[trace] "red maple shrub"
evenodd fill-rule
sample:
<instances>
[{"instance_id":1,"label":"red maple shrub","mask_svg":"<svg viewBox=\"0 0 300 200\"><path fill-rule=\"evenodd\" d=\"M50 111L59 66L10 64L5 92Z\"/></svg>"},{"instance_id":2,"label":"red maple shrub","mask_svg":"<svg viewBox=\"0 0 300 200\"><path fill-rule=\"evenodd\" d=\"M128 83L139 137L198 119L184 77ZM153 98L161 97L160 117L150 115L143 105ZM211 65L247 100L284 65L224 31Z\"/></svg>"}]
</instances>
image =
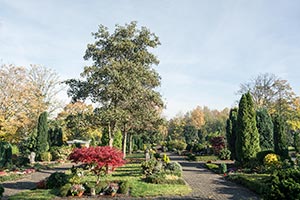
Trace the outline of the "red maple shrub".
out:
<instances>
[{"instance_id":1,"label":"red maple shrub","mask_svg":"<svg viewBox=\"0 0 300 200\"><path fill-rule=\"evenodd\" d=\"M123 158L123 153L119 150L113 147L105 146L98 146L96 147L91 147L75 148L71 154L69 155L69 159L74 162L79 163L77 162L81 162L90 166L91 170L97 175L98 175L98 182L102 173L108 173L109 167L113 170L117 167L119 167L125 164L125 160Z\"/></svg>"},{"instance_id":2,"label":"red maple shrub","mask_svg":"<svg viewBox=\"0 0 300 200\"><path fill-rule=\"evenodd\" d=\"M225 140L223 136L217 136L212 138L211 138L210 142L211 142L213 150L214 150L214 154L217 155L219 155L220 151L225 148Z\"/></svg>"}]
</instances>

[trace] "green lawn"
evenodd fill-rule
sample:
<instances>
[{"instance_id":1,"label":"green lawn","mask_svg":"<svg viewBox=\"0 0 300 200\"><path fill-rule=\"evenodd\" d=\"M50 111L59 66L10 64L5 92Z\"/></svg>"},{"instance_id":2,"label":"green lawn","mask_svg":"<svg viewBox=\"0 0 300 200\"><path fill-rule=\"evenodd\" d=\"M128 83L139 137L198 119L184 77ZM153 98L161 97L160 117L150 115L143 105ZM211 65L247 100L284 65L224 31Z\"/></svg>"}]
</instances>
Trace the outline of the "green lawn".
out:
<instances>
[{"instance_id":1,"label":"green lawn","mask_svg":"<svg viewBox=\"0 0 300 200\"><path fill-rule=\"evenodd\" d=\"M37 190L31 190L22 192L16 195L11 196L10 195L9 200L50 200L55 198L56 196L53 191L54 190L47 189L49 190L43 190L39 189Z\"/></svg>"}]
</instances>

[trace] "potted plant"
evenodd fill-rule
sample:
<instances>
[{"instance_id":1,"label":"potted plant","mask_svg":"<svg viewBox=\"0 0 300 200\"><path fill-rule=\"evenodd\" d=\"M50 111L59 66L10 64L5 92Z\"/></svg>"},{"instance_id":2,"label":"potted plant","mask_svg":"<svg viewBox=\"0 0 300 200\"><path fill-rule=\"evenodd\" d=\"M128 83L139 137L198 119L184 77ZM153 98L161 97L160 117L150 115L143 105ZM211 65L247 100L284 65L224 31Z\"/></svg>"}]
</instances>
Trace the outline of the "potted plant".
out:
<instances>
[{"instance_id":1,"label":"potted plant","mask_svg":"<svg viewBox=\"0 0 300 200\"><path fill-rule=\"evenodd\" d=\"M73 197L74 196L80 196L78 197L82 196L85 190L84 186L81 184L75 184L71 187L70 191Z\"/></svg>"},{"instance_id":2,"label":"potted plant","mask_svg":"<svg viewBox=\"0 0 300 200\"><path fill-rule=\"evenodd\" d=\"M109 185L104 189L104 193L107 195L115 196L115 195L117 192L119 188L119 187L118 183L109 183Z\"/></svg>"}]
</instances>

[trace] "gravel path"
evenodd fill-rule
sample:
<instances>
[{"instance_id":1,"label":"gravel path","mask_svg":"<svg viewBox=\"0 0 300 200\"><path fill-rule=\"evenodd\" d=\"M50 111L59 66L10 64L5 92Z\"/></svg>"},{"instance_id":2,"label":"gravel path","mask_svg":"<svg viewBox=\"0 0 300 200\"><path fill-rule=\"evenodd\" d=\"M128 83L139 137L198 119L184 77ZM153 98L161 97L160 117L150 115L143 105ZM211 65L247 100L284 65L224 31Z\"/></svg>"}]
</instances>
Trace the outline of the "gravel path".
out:
<instances>
[{"instance_id":1,"label":"gravel path","mask_svg":"<svg viewBox=\"0 0 300 200\"><path fill-rule=\"evenodd\" d=\"M53 173L57 171L64 171L70 168L75 164L73 163L63 163L58 166L48 170L41 170L37 172L31 173L33 174L28 175L21 179L14 181L7 181L2 183L2 184L5 189L2 199L8 199L8 195L9 196L16 194L25 190L28 190L32 189L36 187L36 183L45 178L49 176Z\"/></svg>"},{"instance_id":2,"label":"gravel path","mask_svg":"<svg viewBox=\"0 0 300 200\"><path fill-rule=\"evenodd\" d=\"M221 176L217 174L213 173L207 169L203 167L203 163L195 162L191 162L184 160L182 156L178 156L170 155L170 159L173 161L178 161L182 165L183 171L183 177L193 190L191 194L187 197L181 197L181 199L204 199L223 200L227 199L234 200L246 200L250 199L254 200L259 199L259 196L247 189L234 183L227 181ZM180 199L179 197L174 199Z\"/></svg>"}]
</instances>

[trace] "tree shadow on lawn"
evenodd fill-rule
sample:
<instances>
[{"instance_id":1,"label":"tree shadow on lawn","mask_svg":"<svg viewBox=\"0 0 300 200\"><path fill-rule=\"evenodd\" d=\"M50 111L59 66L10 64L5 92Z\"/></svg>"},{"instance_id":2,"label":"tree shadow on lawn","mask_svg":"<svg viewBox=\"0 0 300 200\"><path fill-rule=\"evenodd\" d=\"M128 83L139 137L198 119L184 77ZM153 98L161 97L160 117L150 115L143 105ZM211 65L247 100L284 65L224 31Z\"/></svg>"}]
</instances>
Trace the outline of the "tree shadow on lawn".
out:
<instances>
[{"instance_id":1,"label":"tree shadow on lawn","mask_svg":"<svg viewBox=\"0 0 300 200\"><path fill-rule=\"evenodd\" d=\"M20 181L22 182L18 182L2 183L2 184L4 188L14 189L23 190L33 189L36 188L36 182L32 181L33 182L29 181Z\"/></svg>"},{"instance_id":2,"label":"tree shadow on lawn","mask_svg":"<svg viewBox=\"0 0 300 200\"><path fill-rule=\"evenodd\" d=\"M250 190L242 186L236 184L232 182L226 180L221 176L212 182L218 187L215 187L216 192L219 194L226 194L231 196L230 200L231 199L236 200L250 200L248 199L254 200L258 200L260 199L259 195L256 194Z\"/></svg>"},{"instance_id":3,"label":"tree shadow on lawn","mask_svg":"<svg viewBox=\"0 0 300 200\"><path fill-rule=\"evenodd\" d=\"M199 163L185 162L179 162L179 164L183 167L193 167L197 168L199 165Z\"/></svg>"},{"instance_id":4,"label":"tree shadow on lawn","mask_svg":"<svg viewBox=\"0 0 300 200\"><path fill-rule=\"evenodd\" d=\"M213 200L209 198L207 198L193 197L185 196L182 196L178 197L159 197L152 199L155 200L200 200L198 199L205 200Z\"/></svg>"},{"instance_id":5,"label":"tree shadow on lawn","mask_svg":"<svg viewBox=\"0 0 300 200\"><path fill-rule=\"evenodd\" d=\"M142 175L140 174L142 173L133 171L127 170L129 171L121 174L112 174L113 177L127 177L125 176L138 177Z\"/></svg>"}]
</instances>

